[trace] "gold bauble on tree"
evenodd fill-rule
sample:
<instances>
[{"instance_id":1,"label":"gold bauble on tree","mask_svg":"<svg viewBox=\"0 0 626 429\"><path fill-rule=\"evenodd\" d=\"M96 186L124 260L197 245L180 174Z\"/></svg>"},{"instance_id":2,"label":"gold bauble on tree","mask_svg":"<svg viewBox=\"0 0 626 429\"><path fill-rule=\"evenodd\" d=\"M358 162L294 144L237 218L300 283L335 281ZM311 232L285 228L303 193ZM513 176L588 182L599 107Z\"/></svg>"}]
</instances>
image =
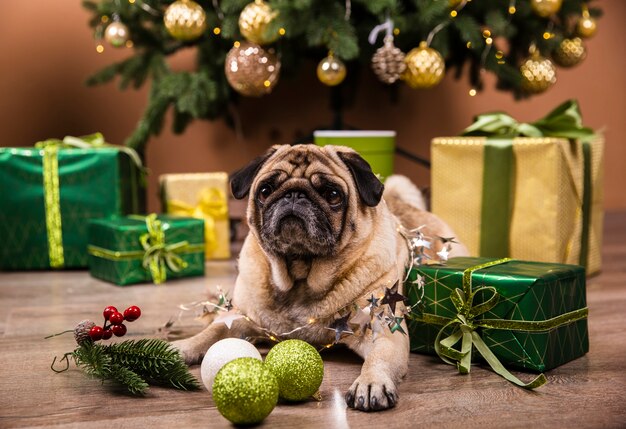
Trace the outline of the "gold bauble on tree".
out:
<instances>
[{"instance_id":1,"label":"gold bauble on tree","mask_svg":"<svg viewBox=\"0 0 626 429\"><path fill-rule=\"evenodd\" d=\"M563 67L572 67L582 62L586 55L586 50L582 40L577 37L570 39L564 39L553 53L553 60L559 65Z\"/></svg>"},{"instance_id":2,"label":"gold bauble on tree","mask_svg":"<svg viewBox=\"0 0 626 429\"><path fill-rule=\"evenodd\" d=\"M556 68L550 60L540 55L536 49L531 48L531 56L522 62L520 69L522 80L522 88L525 92L537 94L545 91L556 83Z\"/></svg>"},{"instance_id":3,"label":"gold bauble on tree","mask_svg":"<svg viewBox=\"0 0 626 429\"><path fill-rule=\"evenodd\" d=\"M424 89L433 87L440 83L445 74L445 61L439 52L429 47L426 42L421 42L419 47L413 49L406 55L405 60L406 68L401 78L412 88L417 89Z\"/></svg>"},{"instance_id":4,"label":"gold bauble on tree","mask_svg":"<svg viewBox=\"0 0 626 429\"><path fill-rule=\"evenodd\" d=\"M244 7L240 14L238 23L240 32L247 40L260 45L269 44L278 39L278 32L269 33L269 25L276 16L277 12L273 11L269 5L261 0L255 0L255 2L251 3Z\"/></svg>"},{"instance_id":5,"label":"gold bauble on tree","mask_svg":"<svg viewBox=\"0 0 626 429\"><path fill-rule=\"evenodd\" d=\"M558 12L561 8L563 0L531 0L531 7L534 12L538 15L545 18Z\"/></svg>"},{"instance_id":6,"label":"gold bauble on tree","mask_svg":"<svg viewBox=\"0 0 626 429\"><path fill-rule=\"evenodd\" d=\"M405 54L393 44L393 36L387 35L384 40L384 45L376 51L372 58L372 69L379 80L387 84L391 84L397 81L406 68L405 59Z\"/></svg>"},{"instance_id":7,"label":"gold bauble on tree","mask_svg":"<svg viewBox=\"0 0 626 429\"><path fill-rule=\"evenodd\" d=\"M337 58L330 52L329 55L320 61L317 67L317 77L322 83L328 86L335 86L340 84L345 79L347 71L343 62Z\"/></svg>"},{"instance_id":8,"label":"gold bauble on tree","mask_svg":"<svg viewBox=\"0 0 626 429\"><path fill-rule=\"evenodd\" d=\"M595 20L590 14L586 6L582 13L582 17L578 20L576 28L577 35L585 38L589 38L596 34L597 29L597 25Z\"/></svg>"},{"instance_id":9,"label":"gold bauble on tree","mask_svg":"<svg viewBox=\"0 0 626 429\"><path fill-rule=\"evenodd\" d=\"M225 62L225 72L227 80L233 89L242 95L258 97L270 93L278 81L281 64L274 53L264 49L260 45L245 41L240 42L236 42L234 47L228 53Z\"/></svg>"},{"instance_id":10,"label":"gold bauble on tree","mask_svg":"<svg viewBox=\"0 0 626 429\"><path fill-rule=\"evenodd\" d=\"M116 48L124 47L129 38L129 30L127 26L123 23L119 21L114 21L107 26L104 33L104 37L107 42L112 46Z\"/></svg>"},{"instance_id":11,"label":"gold bauble on tree","mask_svg":"<svg viewBox=\"0 0 626 429\"><path fill-rule=\"evenodd\" d=\"M196 39L202 35L206 28L206 14L203 8L197 3L192 0L178 0L166 8L164 15L164 24L169 34L175 39L183 41L190 41Z\"/></svg>"}]
</instances>

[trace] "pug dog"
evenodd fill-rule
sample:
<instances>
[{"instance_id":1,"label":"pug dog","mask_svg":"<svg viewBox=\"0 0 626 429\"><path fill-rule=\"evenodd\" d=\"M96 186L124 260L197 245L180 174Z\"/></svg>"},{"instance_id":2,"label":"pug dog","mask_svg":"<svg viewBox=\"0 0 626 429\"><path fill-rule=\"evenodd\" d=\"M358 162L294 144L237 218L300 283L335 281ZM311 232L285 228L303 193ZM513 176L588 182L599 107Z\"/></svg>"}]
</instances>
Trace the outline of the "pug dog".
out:
<instances>
[{"instance_id":1,"label":"pug dog","mask_svg":"<svg viewBox=\"0 0 626 429\"><path fill-rule=\"evenodd\" d=\"M348 406L365 411L383 410L395 406L399 398L397 385L407 372L409 351L409 335L386 329L330 328L341 316L349 327L350 320L344 315L356 304L363 309L395 284L399 285L398 293L402 294L402 281L409 262L410 252L403 230L424 226L423 231L430 236L453 237L453 232L442 220L425 210L421 194L406 177L389 176L384 187L368 163L352 149L340 146L278 145L231 176L231 191L236 199L248 198L246 217L250 230L239 256L237 277L232 297L233 306L248 317L235 319L230 327L216 321L193 337L173 343L188 364L198 363L212 343L227 337L253 337L270 333L282 333L281 339L297 338L315 345L344 344L364 359L360 374L344 395ZM468 254L463 244L453 243L450 256ZM402 315L403 303L394 304L396 315Z\"/></svg>"}]
</instances>

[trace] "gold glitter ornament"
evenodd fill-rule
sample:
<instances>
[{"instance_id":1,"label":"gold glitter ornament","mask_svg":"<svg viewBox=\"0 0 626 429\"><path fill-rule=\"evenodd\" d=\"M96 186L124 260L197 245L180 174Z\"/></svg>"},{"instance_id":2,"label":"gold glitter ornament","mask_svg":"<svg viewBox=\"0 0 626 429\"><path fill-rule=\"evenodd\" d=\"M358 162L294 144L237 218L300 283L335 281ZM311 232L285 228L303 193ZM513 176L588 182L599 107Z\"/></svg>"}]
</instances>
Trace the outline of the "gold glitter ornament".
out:
<instances>
[{"instance_id":1,"label":"gold glitter ornament","mask_svg":"<svg viewBox=\"0 0 626 429\"><path fill-rule=\"evenodd\" d=\"M586 50L581 38L576 37L571 39L564 39L553 53L553 59L555 63L563 67L572 67L582 62L586 55Z\"/></svg>"},{"instance_id":2,"label":"gold glitter ornament","mask_svg":"<svg viewBox=\"0 0 626 429\"><path fill-rule=\"evenodd\" d=\"M531 7L534 12L541 17L547 17L556 13L560 10L563 0L531 0Z\"/></svg>"},{"instance_id":3,"label":"gold glitter ornament","mask_svg":"<svg viewBox=\"0 0 626 429\"><path fill-rule=\"evenodd\" d=\"M259 423L269 415L276 405L278 400L278 384L275 376L261 361L250 357L242 357L229 362L223 366L217 374L214 381L212 396L218 410L225 418L235 424L250 424Z\"/></svg>"},{"instance_id":4,"label":"gold glitter ornament","mask_svg":"<svg viewBox=\"0 0 626 429\"><path fill-rule=\"evenodd\" d=\"M270 51L264 49L258 45L244 41L236 43L234 47L228 52L225 62L225 71L226 77L231 87L242 95L258 97L270 93L278 81L281 63L275 55Z\"/></svg>"},{"instance_id":5,"label":"gold glitter ornament","mask_svg":"<svg viewBox=\"0 0 626 429\"><path fill-rule=\"evenodd\" d=\"M164 15L164 24L169 34L175 39L183 41L190 41L198 38L206 31L206 14L203 8L197 3L192 0L178 0L166 8Z\"/></svg>"},{"instance_id":6,"label":"gold glitter ornament","mask_svg":"<svg viewBox=\"0 0 626 429\"><path fill-rule=\"evenodd\" d=\"M576 31L577 35L585 38L589 38L596 34L597 28L596 20L590 16L589 12L586 8L583 10L582 17L577 21Z\"/></svg>"},{"instance_id":7,"label":"gold glitter ornament","mask_svg":"<svg viewBox=\"0 0 626 429\"><path fill-rule=\"evenodd\" d=\"M272 33L268 33L268 27L272 20L277 16L277 12L273 11L269 5L261 0L255 0L255 2L251 3L244 7L240 14L238 23L240 32L248 41L262 45L271 43L277 39L279 35L278 32Z\"/></svg>"},{"instance_id":8,"label":"gold glitter ornament","mask_svg":"<svg viewBox=\"0 0 626 429\"><path fill-rule=\"evenodd\" d=\"M384 83L391 84L398 80L406 68L405 60L405 54L393 44L393 36L386 36L384 40L384 45L376 51L372 58L372 68L378 79Z\"/></svg>"},{"instance_id":9,"label":"gold glitter ornament","mask_svg":"<svg viewBox=\"0 0 626 429\"><path fill-rule=\"evenodd\" d=\"M556 68L550 60L540 55L538 51L531 48L532 52L530 57L523 61L520 70L522 77L522 88L525 92L538 94L545 91L556 83Z\"/></svg>"},{"instance_id":10,"label":"gold glitter ornament","mask_svg":"<svg viewBox=\"0 0 626 429\"><path fill-rule=\"evenodd\" d=\"M424 89L433 87L440 83L445 74L445 61L439 52L429 47L426 42L421 42L419 47L413 49L406 55L405 60L406 68L401 78L412 88L417 89Z\"/></svg>"},{"instance_id":11,"label":"gold glitter ornament","mask_svg":"<svg viewBox=\"0 0 626 429\"><path fill-rule=\"evenodd\" d=\"M265 365L274 375L278 381L279 397L289 401L302 401L316 393L323 380L324 370L323 361L319 353L313 346L302 340L293 339L280 342L271 348L265 359Z\"/></svg>"},{"instance_id":12,"label":"gold glitter ornament","mask_svg":"<svg viewBox=\"0 0 626 429\"><path fill-rule=\"evenodd\" d=\"M119 21L114 21L106 27L104 35L105 40L112 46L116 48L124 47L129 38L129 30L127 26L123 23Z\"/></svg>"},{"instance_id":13,"label":"gold glitter ornament","mask_svg":"<svg viewBox=\"0 0 626 429\"><path fill-rule=\"evenodd\" d=\"M335 86L340 84L345 79L347 71L343 62L329 53L329 55L320 61L317 67L317 77L322 83L328 86Z\"/></svg>"}]
</instances>

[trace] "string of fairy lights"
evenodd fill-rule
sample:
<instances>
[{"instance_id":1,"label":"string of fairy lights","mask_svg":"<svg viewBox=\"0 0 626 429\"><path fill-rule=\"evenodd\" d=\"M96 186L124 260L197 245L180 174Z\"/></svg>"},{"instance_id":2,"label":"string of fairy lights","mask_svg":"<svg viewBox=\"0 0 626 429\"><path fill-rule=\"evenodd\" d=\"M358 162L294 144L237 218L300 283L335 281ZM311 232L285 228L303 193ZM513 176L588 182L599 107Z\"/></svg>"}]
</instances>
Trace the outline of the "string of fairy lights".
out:
<instances>
[{"instance_id":1,"label":"string of fairy lights","mask_svg":"<svg viewBox=\"0 0 626 429\"><path fill-rule=\"evenodd\" d=\"M269 31L278 13L270 5L262 0L255 0L244 7L239 16L238 25L242 39L234 41L232 49L228 53L225 64L225 74L231 87L244 96L259 96L270 93L278 83L281 65L280 54L271 46L277 39L286 35L285 28ZM438 32L462 15L465 8L473 0L441 0L449 3L449 20L438 24L429 33L427 38L405 54L395 47L393 39L401 31L388 19L392 29L387 29L383 44L374 54L371 61L373 71L382 82L390 84L401 80L412 88L421 89L431 88L439 84L445 75L446 67L444 57L430 45ZM523 90L530 93L541 93L556 83L556 64L563 67L571 67L581 62L586 57L586 49L582 39L592 37L597 29L596 21L590 14L585 2L573 30L563 35L563 40L550 58L543 57L534 42L529 46L528 57L523 59L519 68ZM171 37L182 42L192 42L210 30L217 37L223 32L219 25L207 30L207 15L202 6L192 0L178 0L170 4L163 10L157 9L143 0L114 0L127 2L156 17L162 17L164 25ZM113 48L134 47L130 30L117 15L103 16L95 31L97 53L101 53L105 50L102 38ZM469 91L470 96L476 96L482 84L487 61L490 55L494 55L498 65L506 64L506 56L503 50L495 47L495 36L493 30L483 25L481 30L484 46L479 59L479 81ZM341 59L331 51L320 61L316 70L318 79L327 86L339 85L346 78L347 68ZM542 36L546 40L554 38L554 18L561 8L563 0L528 0L534 13L546 20L546 28ZM518 0L509 0L507 8L509 23L518 10ZM217 0L212 0L212 7L220 23L225 16ZM351 20L352 3L345 1L345 20ZM467 49L473 49L471 42L467 42Z\"/></svg>"}]
</instances>

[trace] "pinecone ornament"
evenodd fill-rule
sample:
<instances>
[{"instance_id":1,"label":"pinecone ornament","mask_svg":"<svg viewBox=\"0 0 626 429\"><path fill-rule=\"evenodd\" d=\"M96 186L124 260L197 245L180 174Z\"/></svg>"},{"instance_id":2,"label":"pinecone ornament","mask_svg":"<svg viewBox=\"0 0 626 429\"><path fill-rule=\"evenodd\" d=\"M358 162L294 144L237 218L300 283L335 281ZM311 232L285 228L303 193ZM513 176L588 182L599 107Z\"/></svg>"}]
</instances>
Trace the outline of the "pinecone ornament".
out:
<instances>
[{"instance_id":1,"label":"pinecone ornament","mask_svg":"<svg viewBox=\"0 0 626 429\"><path fill-rule=\"evenodd\" d=\"M91 342L92 340L89 333L91 329L95 326L95 323L89 320L82 320L74 329L74 335L76 343L80 346L83 342L87 341Z\"/></svg>"},{"instance_id":2,"label":"pinecone ornament","mask_svg":"<svg viewBox=\"0 0 626 429\"><path fill-rule=\"evenodd\" d=\"M372 58L372 68L375 74L382 83L391 84L397 81L406 68L405 59L405 53L395 46L393 42L393 36L387 35L384 40L384 45L376 51Z\"/></svg>"}]
</instances>

